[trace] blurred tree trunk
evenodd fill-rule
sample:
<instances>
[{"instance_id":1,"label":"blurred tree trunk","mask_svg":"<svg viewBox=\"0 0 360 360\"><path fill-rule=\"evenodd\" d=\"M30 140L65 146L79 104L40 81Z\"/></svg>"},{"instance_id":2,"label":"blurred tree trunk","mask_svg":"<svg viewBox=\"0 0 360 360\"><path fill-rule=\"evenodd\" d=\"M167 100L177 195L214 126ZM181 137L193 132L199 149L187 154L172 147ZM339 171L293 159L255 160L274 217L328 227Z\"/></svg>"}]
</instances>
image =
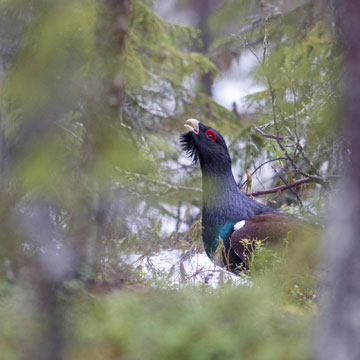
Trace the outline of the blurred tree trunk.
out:
<instances>
[{"instance_id":1,"label":"blurred tree trunk","mask_svg":"<svg viewBox=\"0 0 360 360\"><path fill-rule=\"evenodd\" d=\"M0 87L7 71L13 58L20 39L20 35L24 25L29 18L31 12L30 9L31 5L29 4L23 7L20 12L16 9L10 10L5 8L0 11ZM3 104L1 104L0 109L0 183L1 183L3 171L5 170L7 159L8 151L4 133L5 113L4 109L2 109Z\"/></svg>"},{"instance_id":2,"label":"blurred tree trunk","mask_svg":"<svg viewBox=\"0 0 360 360\"><path fill-rule=\"evenodd\" d=\"M2 246L2 250L0 256L0 274L6 263L9 271L6 271L6 276L8 280L13 277L19 253L19 246L18 242L14 240L14 232L12 227L11 214L9 210L13 204L13 199L12 184L7 174L9 164L10 146L5 130L8 119L6 99L4 95L4 81L13 62L23 29L26 24L31 19L32 1L29 1L20 8L17 4L8 7L4 6L0 6L0 90L2 95L0 99L0 196L0 241ZM10 278L7 274L11 274Z\"/></svg>"},{"instance_id":3,"label":"blurred tree trunk","mask_svg":"<svg viewBox=\"0 0 360 360\"><path fill-rule=\"evenodd\" d=\"M86 264L85 279L92 278L102 255L102 238L105 231L106 215L109 207L106 201L107 197L101 190L108 188L107 175L94 173L95 164L107 142L117 116L122 104L124 84L113 84L114 74L122 72L121 59L127 31L130 0L102 0L103 10L98 19L97 35L98 68L108 70L103 72L93 71L95 83L94 88L88 87L83 98L75 98L69 89L70 78L76 71L78 63L69 61L65 73L50 72L48 88L53 95L49 100L24 116L25 120L13 140L6 143L2 130L4 119L0 116L0 170L4 169L7 161L11 163L21 162L33 149L34 144L40 143L39 139L49 137L56 132L63 116L78 102L86 105L85 128L86 133L81 150L81 162L75 171L83 171L87 176L79 176L79 179L89 178L89 190L74 195L71 214L74 224L69 232L61 232L56 227L56 213L60 209L55 200L45 192L39 195L35 190L31 196L32 200L26 205L22 205L22 212L14 217L19 229L15 236L39 250L31 254L31 267L29 273L29 279L33 287L36 311L43 319L36 342L32 346L30 351L24 352L24 359L56 360L63 358L64 342L64 321L66 309L59 296L66 280L73 278L77 271ZM15 23L13 32L6 34L2 40L0 50L0 75L7 67L17 49L21 25ZM33 15L43 16L43 21L56 17L62 10L59 1L59 7L40 9ZM99 175L105 178L103 187L99 185ZM58 188L60 193L65 190L66 182L64 178L64 188ZM25 19L30 22L35 22L35 17ZM103 61L108 61L112 66L104 66ZM20 18L23 10L16 9ZM69 43L72 34L66 34ZM5 37L9 41L3 46ZM48 150L42 146L41 151ZM0 24L0 35L3 29ZM6 23L9 29L13 27ZM56 81L63 78L67 80Z\"/></svg>"},{"instance_id":4,"label":"blurred tree trunk","mask_svg":"<svg viewBox=\"0 0 360 360\"><path fill-rule=\"evenodd\" d=\"M342 115L344 134L346 139L349 162L345 181L334 202L333 211L330 218L330 229L325 246L329 250L330 282L331 286L326 297L326 306L323 314L319 332L318 355L318 360L356 360L360 359L360 228L360 74L360 43L359 39L360 29L360 2L351 0L337 0L336 5L338 34L340 42L344 47L345 52L344 69L345 78L344 99Z\"/></svg>"},{"instance_id":5,"label":"blurred tree trunk","mask_svg":"<svg viewBox=\"0 0 360 360\"><path fill-rule=\"evenodd\" d=\"M87 132L84 145L84 155L85 161L83 165L85 169L92 167L91 163L95 160L97 155L106 144L113 129L113 122L118 119L124 102L125 90L125 84L121 81L115 82L114 77L123 71L123 62L124 48L129 25L130 11L130 0L103 0L102 5L102 10L96 33L98 59L101 63L105 59L110 59L111 65L103 78L98 80L103 84L96 95L96 99L90 98L87 104L89 122L87 128ZM101 179L102 186L99 185L97 177L93 184L93 198L90 206L95 223L95 228L87 239L85 257L86 271L83 275L84 280L92 279L98 268L103 257L105 248L103 241L107 231L112 226L109 222L111 208L110 179ZM99 121L105 114L109 115L108 122Z\"/></svg>"},{"instance_id":6,"label":"blurred tree trunk","mask_svg":"<svg viewBox=\"0 0 360 360\"><path fill-rule=\"evenodd\" d=\"M206 54L208 53L211 42L212 41L210 33L207 22L209 15L211 11L211 0L199 0L191 3L197 15L198 19L197 27L201 30L201 35L202 45L198 47L197 51L198 50ZM212 93L212 83L211 74L207 73L202 76L202 80L203 90L206 94L211 95Z\"/></svg>"},{"instance_id":7,"label":"blurred tree trunk","mask_svg":"<svg viewBox=\"0 0 360 360\"><path fill-rule=\"evenodd\" d=\"M201 33L201 37L202 45L198 46L196 50L208 55L210 46L213 40L208 24L208 19L211 13L217 5L218 6L223 0L198 0L190 2L190 5L193 9L197 16L198 21L195 26L200 29ZM212 87L213 81L211 73L207 73L202 76L202 82L203 90L207 95L212 96Z\"/></svg>"}]
</instances>

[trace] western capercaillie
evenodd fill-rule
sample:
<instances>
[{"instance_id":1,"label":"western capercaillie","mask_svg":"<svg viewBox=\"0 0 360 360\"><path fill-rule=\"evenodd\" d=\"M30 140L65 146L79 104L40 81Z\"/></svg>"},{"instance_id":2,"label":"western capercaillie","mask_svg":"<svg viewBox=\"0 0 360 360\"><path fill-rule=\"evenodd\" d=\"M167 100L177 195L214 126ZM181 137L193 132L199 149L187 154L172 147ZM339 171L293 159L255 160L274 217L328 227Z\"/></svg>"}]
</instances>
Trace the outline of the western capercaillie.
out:
<instances>
[{"instance_id":1,"label":"western capercaillie","mask_svg":"<svg viewBox=\"0 0 360 360\"><path fill-rule=\"evenodd\" d=\"M201 123L195 119L186 120L185 126L189 131L180 136L181 146L194 161L200 163L202 175L202 224L203 230L202 234L205 250L208 256L215 261L220 261L214 256L219 253L219 244L221 240L224 246L220 260L222 265L227 267L232 271L248 266L249 247L244 246L244 240L264 240L272 242L286 238L290 232L300 232L306 227L302 221L292 216L279 212L252 199L240 190L233 176L231 165L231 159L224 139L218 131L211 127Z\"/></svg>"}]
</instances>

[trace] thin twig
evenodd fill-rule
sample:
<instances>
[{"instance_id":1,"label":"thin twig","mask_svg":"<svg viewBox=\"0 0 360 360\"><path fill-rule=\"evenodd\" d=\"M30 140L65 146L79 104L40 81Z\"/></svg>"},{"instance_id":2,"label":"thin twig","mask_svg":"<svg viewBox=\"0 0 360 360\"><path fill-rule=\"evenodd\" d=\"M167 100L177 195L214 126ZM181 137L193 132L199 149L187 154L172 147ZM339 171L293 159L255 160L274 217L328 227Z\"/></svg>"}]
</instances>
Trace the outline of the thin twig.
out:
<instances>
[{"instance_id":1,"label":"thin twig","mask_svg":"<svg viewBox=\"0 0 360 360\"><path fill-rule=\"evenodd\" d=\"M268 163L277 161L282 160L287 160L287 158L285 157L279 157L277 158L271 159L267 161L266 161L255 168L250 174L250 176L254 175L257 171L258 170L263 166ZM240 186L239 184L239 188L241 188L246 184L247 180L245 180Z\"/></svg>"},{"instance_id":2,"label":"thin twig","mask_svg":"<svg viewBox=\"0 0 360 360\"><path fill-rule=\"evenodd\" d=\"M274 124L276 132L276 136L275 139L280 148L284 154L288 159L293 167L294 171L304 176L312 179L313 181L324 185L326 182L323 178L317 175L316 176L308 174L308 173L298 168L294 160L289 154L279 137L280 132L277 121L276 110L276 102L275 93L269 78L265 75L267 79L268 84L271 96L272 110L273 112Z\"/></svg>"},{"instance_id":3,"label":"thin twig","mask_svg":"<svg viewBox=\"0 0 360 360\"><path fill-rule=\"evenodd\" d=\"M306 155L303 147L300 142L300 140L297 129L297 97L294 85L294 81L293 77L289 79L290 81L291 90L293 94L294 98L294 108L293 112L294 120L294 132L296 140L296 146L294 152L295 153L297 149L301 151L300 152L303 158L308 164L317 176L321 176L311 160Z\"/></svg>"},{"instance_id":4,"label":"thin twig","mask_svg":"<svg viewBox=\"0 0 360 360\"><path fill-rule=\"evenodd\" d=\"M130 176L139 180L148 182L161 186L165 187L168 189L164 192L160 194L162 195L167 194L167 193L175 191L190 191L199 192L203 191L199 188L184 186L172 184L159 180L154 179L146 176L142 174L131 172L116 166L115 169L120 172L126 175Z\"/></svg>"},{"instance_id":5,"label":"thin twig","mask_svg":"<svg viewBox=\"0 0 360 360\"><path fill-rule=\"evenodd\" d=\"M289 186L290 184L273 166L272 168L274 171L285 185ZM297 192L291 187L289 187L289 189L296 197L299 203L301 208L303 208L303 203L300 198Z\"/></svg>"}]
</instances>

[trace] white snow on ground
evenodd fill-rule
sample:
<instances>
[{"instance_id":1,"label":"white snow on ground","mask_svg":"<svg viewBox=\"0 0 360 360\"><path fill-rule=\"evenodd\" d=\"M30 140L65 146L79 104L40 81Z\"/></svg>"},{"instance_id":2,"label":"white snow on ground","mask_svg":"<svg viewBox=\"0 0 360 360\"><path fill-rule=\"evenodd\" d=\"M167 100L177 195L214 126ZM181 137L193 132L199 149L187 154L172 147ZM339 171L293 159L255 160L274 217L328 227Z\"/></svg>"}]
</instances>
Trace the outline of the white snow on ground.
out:
<instances>
[{"instance_id":1,"label":"white snow on ground","mask_svg":"<svg viewBox=\"0 0 360 360\"><path fill-rule=\"evenodd\" d=\"M233 274L216 265L209 259L205 253L194 253L190 254L176 249L171 250L163 250L149 256L136 254L132 254L123 258L126 263L131 264L134 268L141 269L146 279L155 286L169 286L179 288L191 285L204 285L216 288L223 284L232 284L233 286L246 285L251 286L252 282L246 277L240 277Z\"/></svg>"}]
</instances>

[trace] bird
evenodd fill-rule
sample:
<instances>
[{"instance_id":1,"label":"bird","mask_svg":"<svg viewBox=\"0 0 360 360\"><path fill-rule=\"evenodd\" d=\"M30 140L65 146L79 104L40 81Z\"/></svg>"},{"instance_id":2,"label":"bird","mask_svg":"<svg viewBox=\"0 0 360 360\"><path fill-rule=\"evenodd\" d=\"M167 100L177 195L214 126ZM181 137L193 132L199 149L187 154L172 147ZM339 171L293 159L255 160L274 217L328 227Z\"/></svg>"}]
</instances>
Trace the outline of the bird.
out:
<instances>
[{"instance_id":1,"label":"bird","mask_svg":"<svg viewBox=\"0 0 360 360\"><path fill-rule=\"evenodd\" d=\"M246 245L247 241L264 240L268 243L284 239L292 232L300 232L304 227L302 221L290 215L271 208L253 199L240 190L236 182L232 171L231 158L224 138L217 130L194 119L187 119L184 126L188 131L180 135L180 143L182 148L195 163L199 162L202 174L202 235L204 248L208 257L218 264L235 273L248 269L252 248Z\"/></svg>"}]
</instances>

